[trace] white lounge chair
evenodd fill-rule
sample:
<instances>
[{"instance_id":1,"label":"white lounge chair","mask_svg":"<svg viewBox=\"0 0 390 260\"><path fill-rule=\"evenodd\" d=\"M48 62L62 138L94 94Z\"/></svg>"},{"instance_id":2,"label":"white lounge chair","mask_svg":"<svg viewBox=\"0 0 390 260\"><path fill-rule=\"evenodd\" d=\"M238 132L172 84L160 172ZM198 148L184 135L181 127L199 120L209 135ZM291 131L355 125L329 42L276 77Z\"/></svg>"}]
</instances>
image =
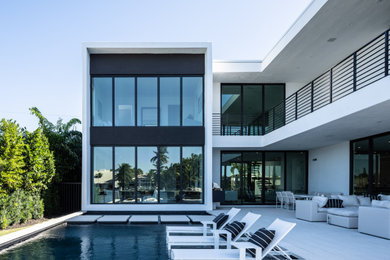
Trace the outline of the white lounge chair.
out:
<instances>
[{"instance_id":1,"label":"white lounge chair","mask_svg":"<svg viewBox=\"0 0 390 260\"><path fill-rule=\"evenodd\" d=\"M260 214L256 214L249 212L239 221L245 223L245 226L241 232L233 239L231 239L231 233L225 230L212 230L213 236L171 236L167 237L167 244L168 250L171 250L172 246L214 246L214 248L219 248L220 245L225 245L229 248L231 248L231 241L236 241L242 237L253 225L261 216ZM226 240L220 238L219 234L226 234L227 238Z\"/></svg>"},{"instance_id":2,"label":"white lounge chair","mask_svg":"<svg viewBox=\"0 0 390 260\"><path fill-rule=\"evenodd\" d=\"M237 259L241 260L254 259L258 260L262 259L269 254L276 259L281 259L274 256L280 254L281 254L288 259L292 258L284 251L278 245L283 238L293 229L296 224L277 219L266 229L271 230L275 230L275 235L271 243L263 250L255 244L248 242L232 242L232 245L238 249L171 249L171 259L180 260L232 260ZM251 256L247 255L246 249L256 249L256 257L254 258ZM274 251L272 250L277 249Z\"/></svg>"},{"instance_id":3,"label":"white lounge chair","mask_svg":"<svg viewBox=\"0 0 390 260\"><path fill-rule=\"evenodd\" d=\"M276 208L278 207L278 203L280 203L282 209L283 201L282 193L280 192L276 192Z\"/></svg>"},{"instance_id":4,"label":"white lounge chair","mask_svg":"<svg viewBox=\"0 0 390 260\"><path fill-rule=\"evenodd\" d=\"M181 234L185 233L186 234L194 234L203 233L203 235L205 235L211 231L217 229L216 223L212 221L201 221L202 226L167 226L166 229L167 237L172 236L171 234L177 234L177 233ZM240 209L236 208L232 208L225 214L229 216L225 223L223 223L219 229L221 229L228 223L232 222L233 218L240 212Z\"/></svg>"}]
</instances>

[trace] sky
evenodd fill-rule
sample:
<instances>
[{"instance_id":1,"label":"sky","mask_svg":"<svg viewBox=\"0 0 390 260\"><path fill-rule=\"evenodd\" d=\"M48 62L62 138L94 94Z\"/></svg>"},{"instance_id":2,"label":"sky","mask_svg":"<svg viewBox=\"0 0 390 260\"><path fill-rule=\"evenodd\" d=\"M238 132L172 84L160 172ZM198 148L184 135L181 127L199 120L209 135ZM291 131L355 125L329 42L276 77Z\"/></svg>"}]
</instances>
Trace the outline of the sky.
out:
<instances>
[{"instance_id":1,"label":"sky","mask_svg":"<svg viewBox=\"0 0 390 260\"><path fill-rule=\"evenodd\" d=\"M33 131L37 126L37 119L29 113L29 107L37 107L50 121L55 122L61 117L65 122L74 117L81 119L82 107L82 62L81 51L83 42L212 42L214 60L262 60L309 4L312 0L155 0L82 0L55 1L51 0L1 0L0 5L0 118L16 120L21 126Z\"/></svg>"}]
</instances>

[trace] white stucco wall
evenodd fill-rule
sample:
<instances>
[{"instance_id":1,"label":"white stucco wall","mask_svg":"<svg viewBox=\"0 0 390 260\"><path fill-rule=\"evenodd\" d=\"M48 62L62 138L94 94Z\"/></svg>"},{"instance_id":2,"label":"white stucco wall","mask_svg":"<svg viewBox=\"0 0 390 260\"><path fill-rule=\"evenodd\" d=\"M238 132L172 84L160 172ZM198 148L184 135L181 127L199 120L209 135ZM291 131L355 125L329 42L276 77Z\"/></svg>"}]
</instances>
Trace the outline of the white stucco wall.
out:
<instances>
[{"instance_id":1,"label":"white stucco wall","mask_svg":"<svg viewBox=\"0 0 390 260\"><path fill-rule=\"evenodd\" d=\"M212 182L219 183L217 184L221 185L220 180L220 154L221 150L219 149L213 149L213 159L212 176Z\"/></svg>"},{"instance_id":2,"label":"white stucco wall","mask_svg":"<svg viewBox=\"0 0 390 260\"><path fill-rule=\"evenodd\" d=\"M309 151L309 174L308 189L309 193L314 192L341 192L344 194L349 194L349 173L350 175L349 166L349 140L335 145L334 145L312 150Z\"/></svg>"},{"instance_id":3,"label":"white stucco wall","mask_svg":"<svg viewBox=\"0 0 390 260\"><path fill-rule=\"evenodd\" d=\"M220 91L220 87L221 83L217 82L213 82L213 108L212 112L215 113L220 113L220 105L221 107L220 100L221 96Z\"/></svg>"},{"instance_id":4,"label":"white stucco wall","mask_svg":"<svg viewBox=\"0 0 390 260\"><path fill-rule=\"evenodd\" d=\"M289 97L289 96L297 91L305 85L304 83L290 82L286 82L285 85L285 93L286 98Z\"/></svg>"}]
</instances>

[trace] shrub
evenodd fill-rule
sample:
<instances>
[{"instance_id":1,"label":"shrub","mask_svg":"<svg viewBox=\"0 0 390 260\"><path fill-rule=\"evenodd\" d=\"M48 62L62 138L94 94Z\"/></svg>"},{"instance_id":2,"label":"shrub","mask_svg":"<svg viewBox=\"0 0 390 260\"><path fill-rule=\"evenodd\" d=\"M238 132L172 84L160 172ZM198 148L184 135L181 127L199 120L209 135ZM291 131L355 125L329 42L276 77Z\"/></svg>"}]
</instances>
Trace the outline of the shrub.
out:
<instances>
[{"instance_id":1,"label":"shrub","mask_svg":"<svg viewBox=\"0 0 390 260\"><path fill-rule=\"evenodd\" d=\"M0 228L3 229L10 225L15 224L23 223L31 219L37 219L43 216L44 207L42 199L40 197L39 193L35 192L27 192L22 190L18 190L6 197L0 198Z\"/></svg>"}]
</instances>

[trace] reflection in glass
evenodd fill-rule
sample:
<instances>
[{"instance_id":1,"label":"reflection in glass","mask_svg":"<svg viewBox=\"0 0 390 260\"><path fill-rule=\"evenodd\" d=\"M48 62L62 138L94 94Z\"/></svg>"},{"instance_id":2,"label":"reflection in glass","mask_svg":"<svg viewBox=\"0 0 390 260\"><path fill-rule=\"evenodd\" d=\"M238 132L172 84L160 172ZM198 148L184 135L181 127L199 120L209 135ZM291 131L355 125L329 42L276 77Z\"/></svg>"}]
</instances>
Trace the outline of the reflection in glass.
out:
<instances>
[{"instance_id":1,"label":"reflection in glass","mask_svg":"<svg viewBox=\"0 0 390 260\"><path fill-rule=\"evenodd\" d=\"M202 147L182 147L182 167L183 191L183 202L190 203L202 203L203 171L203 156Z\"/></svg>"},{"instance_id":2,"label":"reflection in glass","mask_svg":"<svg viewBox=\"0 0 390 260\"><path fill-rule=\"evenodd\" d=\"M176 77L161 77L160 80L160 126L180 126L180 78Z\"/></svg>"},{"instance_id":3,"label":"reflection in glass","mask_svg":"<svg viewBox=\"0 0 390 260\"><path fill-rule=\"evenodd\" d=\"M93 189L92 194L93 192L93 203L113 203L113 183L112 160L112 147L93 147L93 179L92 177L93 186L92 184Z\"/></svg>"},{"instance_id":4,"label":"reflection in glass","mask_svg":"<svg viewBox=\"0 0 390 260\"><path fill-rule=\"evenodd\" d=\"M160 203L173 203L180 202L180 147L159 147L160 161Z\"/></svg>"},{"instance_id":5,"label":"reflection in glass","mask_svg":"<svg viewBox=\"0 0 390 260\"><path fill-rule=\"evenodd\" d=\"M306 154L303 152L287 152L286 155L286 190L291 191L297 194L304 194L306 191L306 174L307 170L306 161Z\"/></svg>"},{"instance_id":6,"label":"reflection in glass","mask_svg":"<svg viewBox=\"0 0 390 260\"><path fill-rule=\"evenodd\" d=\"M284 106L278 106L275 110L270 113L267 113L276 106L280 104L283 100L285 96L285 89L284 85L264 85L264 97L265 95L264 101L265 123L264 121L265 128L265 132L268 133L271 129L280 127L284 124L285 118Z\"/></svg>"},{"instance_id":7,"label":"reflection in glass","mask_svg":"<svg viewBox=\"0 0 390 260\"><path fill-rule=\"evenodd\" d=\"M275 201L276 191L284 191L284 152L266 152L265 155L265 203L272 203Z\"/></svg>"},{"instance_id":8,"label":"reflection in glass","mask_svg":"<svg viewBox=\"0 0 390 260\"><path fill-rule=\"evenodd\" d=\"M182 77L183 85L183 122L183 126L203 126L203 77Z\"/></svg>"},{"instance_id":9,"label":"reflection in glass","mask_svg":"<svg viewBox=\"0 0 390 260\"><path fill-rule=\"evenodd\" d=\"M221 135L241 135L241 85L222 85L222 91L221 96L222 94L221 119L222 124Z\"/></svg>"},{"instance_id":10,"label":"reflection in glass","mask_svg":"<svg viewBox=\"0 0 390 260\"><path fill-rule=\"evenodd\" d=\"M115 203L135 203L135 147L115 147Z\"/></svg>"},{"instance_id":11,"label":"reflection in glass","mask_svg":"<svg viewBox=\"0 0 390 260\"><path fill-rule=\"evenodd\" d=\"M137 174L137 182L138 180L137 189L137 203L158 203L157 173L158 157L157 147L137 147L137 161L138 165Z\"/></svg>"},{"instance_id":12,"label":"reflection in glass","mask_svg":"<svg viewBox=\"0 0 390 260\"><path fill-rule=\"evenodd\" d=\"M242 172L243 192L243 196L242 194L243 203L247 203L251 204L256 203L262 203L262 152L242 152L243 164Z\"/></svg>"},{"instance_id":13,"label":"reflection in glass","mask_svg":"<svg viewBox=\"0 0 390 260\"><path fill-rule=\"evenodd\" d=\"M134 78L118 77L115 80L115 126L135 126L135 82Z\"/></svg>"},{"instance_id":14,"label":"reflection in glass","mask_svg":"<svg viewBox=\"0 0 390 260\"><path fill-rule=\"evenodd\" d=\"M112 126L112 78L102 77L93 77L92 80L92 126Z\"/></svg>"},{"instance_id":15,"label":"reflection in glass","mask_svg":"<svg viewBox=\"0 0 390 260\"><path fill-rule=\"evenodd\" d=\"M373 158L372 156L373 162L373 194L390 194L390 135L387 135L373 138Z\"/></svg>"},{"instance_id":16,"label":"reflection in glass","mask_svg":"<svg viewBox=\"0 0 390 260\"><path fill-rule=\"evenodd\" d=\"M243 85L243 119L242 117L243 124L243 135L261 135L262 133L262 85Z\"/></svg>"},{"instance_id":17,"label":"reflection in glass","mask_svg":"<svg viewBox=\"0 0 390 260\"><path fill-rule=\"evenodd\" d=\"M141 77L137 79L137 126L157 126L157 77Z\"/></svg>"},{"instance_id":18,"label":"reflection in glass","mask_svg":"<svg viewBox=\"0 0 390 260\"><path fill-rule=\"evenodd\" d=\"M354 142L353 145L353 190L354 194L368 194L368 184L369 162L369 140L361 140L363 141Z\"/></svg>"},{"instance_id":19,"label":"reflection in glass","mask_svg":"<svg viewBox=\"0 0 390 260\"><path fill-rule=\"evenodd\" d=\"M222 166L222 179L221 181L222 187L225 193L225 203L230 204L241 204L241 174L240 174L242 166L241 159L241 153L237 153L223 152L222 155L221 168Z\"/></svg>"}]
</instances>

